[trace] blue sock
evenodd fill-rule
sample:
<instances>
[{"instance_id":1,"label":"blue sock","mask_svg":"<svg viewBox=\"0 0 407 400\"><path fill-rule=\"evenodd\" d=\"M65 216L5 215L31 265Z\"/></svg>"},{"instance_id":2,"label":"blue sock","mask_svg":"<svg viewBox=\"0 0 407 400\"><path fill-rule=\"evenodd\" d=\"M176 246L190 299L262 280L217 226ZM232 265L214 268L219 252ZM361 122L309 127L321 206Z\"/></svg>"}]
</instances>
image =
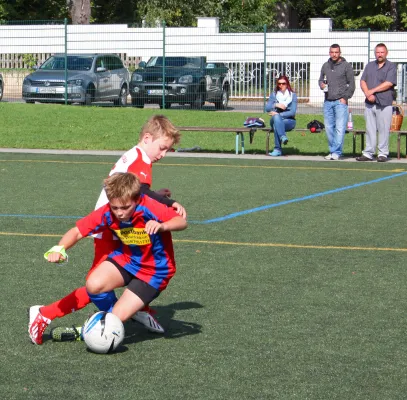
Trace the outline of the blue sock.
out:
<instances>
[{"instance_id":1,"label":"blue sock","mask_svg":"<svg viewBox=\"0 0 407 400\"><path fill-rule=\"evenodd\" d=\"M114 291L112 290L113 291L96 294L92 294L88 292L89 297L91 300L98 308L101 311L111 312L115 303L117 302L117 298Z\"/></svg>"}]
</instances>

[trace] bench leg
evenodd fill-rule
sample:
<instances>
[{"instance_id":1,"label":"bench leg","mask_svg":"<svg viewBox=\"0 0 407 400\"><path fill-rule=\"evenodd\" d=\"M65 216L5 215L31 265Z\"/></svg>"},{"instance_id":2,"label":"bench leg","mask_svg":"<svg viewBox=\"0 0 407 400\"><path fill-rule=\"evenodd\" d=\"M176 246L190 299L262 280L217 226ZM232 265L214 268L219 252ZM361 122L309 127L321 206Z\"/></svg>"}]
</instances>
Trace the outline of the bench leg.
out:
<instances>
[{"instance_id":1,"label":"bench leg","mask_svg":"<svg viewBox=\"0 0 407 400\"><path fill-rule=\"evenodd\" d=\"M356 155L355 152L356 154L356 134L353 134L353 157L357 156Z\"/></svg>"},{"instance_id":2,"label":"bench leg","mask_svg":"<svg viewBox=\"0 0 407 400\"><path fill-rule=\"evenodd\" d=\"M270 154L269 153L269 149L270 137L270 132L272 131L268 130L266 134L266 155Z\"/></svg>"},{"instance_id":3,"label":"bench leg","mask_svg":"<svg viewBox=\"0 0 407 400\"><path fill-rule=\"evenodd\" d=\"M244 154L244 136L243 132L236 132L235 149L235 154L239 154L239 137L240 139L241 154Z\"/></svg>"},{"instance_id":4,"label":"bench leg","mask_svg":"<svg viewBox=\"0 0 407 400\"><path fill-rule=\"evenodd\" d=\"M400 160L401 146L401 137L400 133L398 133L397 140L397 159Z\"/></svg>"}]
</instances>

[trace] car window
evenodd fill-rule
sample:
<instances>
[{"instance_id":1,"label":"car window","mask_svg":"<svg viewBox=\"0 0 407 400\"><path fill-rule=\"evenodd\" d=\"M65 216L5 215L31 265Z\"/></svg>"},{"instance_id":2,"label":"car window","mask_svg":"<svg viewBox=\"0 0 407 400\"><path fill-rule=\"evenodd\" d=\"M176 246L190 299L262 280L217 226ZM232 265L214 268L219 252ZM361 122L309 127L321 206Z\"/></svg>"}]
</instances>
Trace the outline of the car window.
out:
<instances>
[{"instance_id":1,"label":"car window","mask_svg":"<svg viewBox=\"0 0 407 400\"><path fill-rule=\"evenodd\" d=\"M67 56L67 70L88 71L91 69L93 61L93 57ZM61 56L52 56L41 65L40 69L45 70L65 70L65 57Z\"/></svg>"},{"instance_id":2,"label":"car window","mask_svg":"<svg viewBox=\"0 0 407 400\"><path fill-rule=\"evenodd\" d=\"M165 57L165 65L168 67L183 67L196 68L200 68L200 59L192 57ZM164 62L163 57L153 57L147 62L146 67L162 67Z\"/></svg>"},{"instance_id":3,"label":"car window","mask_svg":"<svg viewBox=\"0 0 407 400\"><path fill-rule=\"evenodd\" d=\"M96 63L95 67L98 68L107 68L106 65L106 63L104 57L98 57L96 61Z\"/></svg>"},{"instance_id":4,"label":"car window","mask_svg":"<svg viewBox=\"0 0 407 400\"><path fill-rule=\"evenodd\" d=\"M110 56L112 57L109 57L109 69L111 70L120 69L124 68L122 61L119 57L114 56Z\"/></svg>"}]
</instances>

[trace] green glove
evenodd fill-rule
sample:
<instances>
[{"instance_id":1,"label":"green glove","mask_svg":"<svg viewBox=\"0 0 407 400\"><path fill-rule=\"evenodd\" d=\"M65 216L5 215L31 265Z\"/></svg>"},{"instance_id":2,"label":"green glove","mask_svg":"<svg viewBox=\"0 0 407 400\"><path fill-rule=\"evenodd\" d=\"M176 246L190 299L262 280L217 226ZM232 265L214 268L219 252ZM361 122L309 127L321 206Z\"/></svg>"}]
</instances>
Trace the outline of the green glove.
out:
<instances>
[{"instance_id":1,"label":"green glove","mask_svg":"<svg viewBox=\"0 0 407 400\"><path fill-rule=\"evenodd\" d=\"M47 259L48 259L48 255L55 252L59 253L66 259L64 260L60 260L59 263L69 262L68 261L68 256L65 250L64 246L53 246L51 249L44 254L44 258Z\"/></svg>"}]
</instances>

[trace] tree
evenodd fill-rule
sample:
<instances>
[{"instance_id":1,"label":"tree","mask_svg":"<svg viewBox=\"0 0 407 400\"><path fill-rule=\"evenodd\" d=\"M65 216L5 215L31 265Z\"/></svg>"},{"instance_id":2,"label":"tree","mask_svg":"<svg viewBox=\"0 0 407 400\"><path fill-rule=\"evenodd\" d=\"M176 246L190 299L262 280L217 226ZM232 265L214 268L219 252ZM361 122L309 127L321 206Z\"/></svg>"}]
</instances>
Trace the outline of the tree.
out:
<instances>
[{"instance_id":1,"label":"tree","mask_svg":"<svg viewBox=\"0 0 407 400\"><path fill-rule=\"evenodd\" d=\"M90 0L67 0L67 5L71 18L73 24L89 24L91 16L91 7Z\"/></svg>"}]
</instances>

